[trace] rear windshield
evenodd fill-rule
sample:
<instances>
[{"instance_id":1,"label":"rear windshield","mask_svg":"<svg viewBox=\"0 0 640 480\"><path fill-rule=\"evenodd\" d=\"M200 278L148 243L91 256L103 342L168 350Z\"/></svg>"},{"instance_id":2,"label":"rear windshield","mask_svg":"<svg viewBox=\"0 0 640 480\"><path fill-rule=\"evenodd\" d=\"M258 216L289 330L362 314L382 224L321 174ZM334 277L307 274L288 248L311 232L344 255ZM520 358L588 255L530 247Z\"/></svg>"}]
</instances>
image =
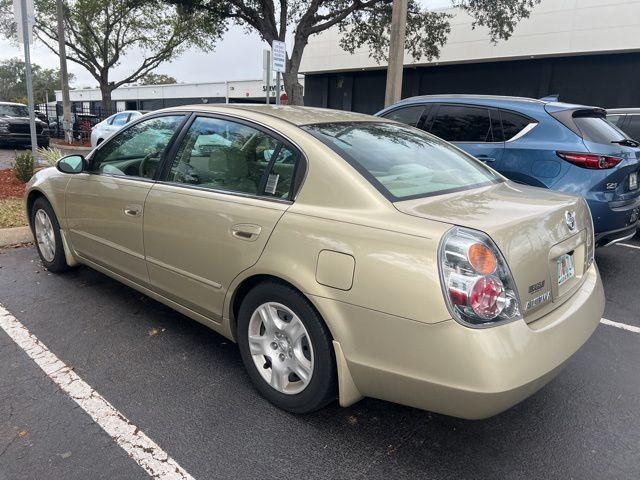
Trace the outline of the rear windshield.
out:
<instances>
[{"instance_id":1,"label":"rear windshield","mask_svg":"<svg viewBox=\"0 0 640 480\"><path fill-rule=\"evenodd\" d=\"M600 116L580 116L574 117L574 121L585 140L597 143L610 143L614 141L620 141L625 139L627 137L619 129L608 120Z\"/></svg>"},{"instance_id":2,"label":"rear windshield","mask_svg":"<svg viewBox=\"0 0 640 480\"><path fill-rule=\"evenodd\" d=\"M433 136L413 128L393 123L371 122L347 122L310 125L303 127L343 157L388 198L394 201L452 192L472 188L502 181L500 177L476 160L447 143Z\"/></svg>"}]
</instances>

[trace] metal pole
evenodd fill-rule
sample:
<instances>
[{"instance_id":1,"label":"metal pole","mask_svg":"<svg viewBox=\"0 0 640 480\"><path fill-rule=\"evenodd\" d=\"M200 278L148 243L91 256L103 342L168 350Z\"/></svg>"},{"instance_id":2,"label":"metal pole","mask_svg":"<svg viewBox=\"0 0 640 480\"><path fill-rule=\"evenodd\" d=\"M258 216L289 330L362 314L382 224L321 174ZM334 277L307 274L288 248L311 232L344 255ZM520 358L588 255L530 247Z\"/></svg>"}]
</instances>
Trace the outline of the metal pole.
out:
<instances>
[{"instance_id":1,"label":"metal pole","mask_svg":"<svg viewBox=\"0 0 640 480\"><path fill-rule=\"evenodd\" d=\"M228 104L229 102L229 82L227 79L225 82L225 103Z\"/></svg>"},{"instance_id":2,"label":"metal pole","mask_svg":"<svg viewBox=\"0 0 640 480\"><path fill-rule=\"evenodd\" d=\"M70 143L73 141L72 134L73 136L71 121L71 106L68 79L67 63L66 58L66 47L64 25L64 12L62 0L56 0L57 27L60 67L60 77L63 106L63 127L65 140Z\"/></svg>"},{"instance_id":3,"label":"metal pole","mask_svg":"<svg viewBox=\"0 0 640 480\"><path fill-rule=\"evenodd\" d=\"M35 161L36 159L37 139L35 122L34 101L33 95L32 74L30 59L29 32L29 24L27 16L27 5L26 0L21 0L23 43L24 43L25 67L27 90L29 117L30 126L31 146L32 154Z\"/></svg>"},{"instance_id":4,"label":"metal pole","mask_svg":"<svg viewBox=\"0 0 640 480\"><path fill-rule=\"evenodd\" d=\"M277 72L276 73L276 96L275 101L276 105L280 105L280 96L281 80L281 76L279 71Z\"/></svg>"},{"instance_id":5,"label":"metal pole","mask_svg":"<svg viewBox=\"0 0 640 480\"><path fill-rule=\"evenodd\" d=\"M268 65L266 68L266 104L270 104L270 99L271 91L270 93L271 83L271 67L270 69L271 61L271 53L269 50L267 56Z\"/></svg>"},{"instance_id":6,"label":"metal pole","mask_svg":"<svg viewBox=\"0 0 640 480\"><path fill-rule=\"evenodd\" d=\"M385 107L398 102L401 98L402 83L404 60L404 52L406 32L407 12L407 0L393 0L392 13L392 19L390 35L390 44L385 96Z\"/></svg>"}]
</instances>

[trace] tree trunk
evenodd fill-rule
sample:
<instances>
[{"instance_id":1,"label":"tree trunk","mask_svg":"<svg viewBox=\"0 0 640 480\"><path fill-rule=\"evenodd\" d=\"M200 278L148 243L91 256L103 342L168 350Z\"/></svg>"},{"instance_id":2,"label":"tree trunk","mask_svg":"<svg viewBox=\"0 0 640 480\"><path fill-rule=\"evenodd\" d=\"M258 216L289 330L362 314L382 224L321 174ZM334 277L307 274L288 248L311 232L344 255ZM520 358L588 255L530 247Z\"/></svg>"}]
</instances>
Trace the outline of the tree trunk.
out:
<instances>
[{"instance_id":1,"label":"tree trunk","mask_svg":"<svg viewBox=\"0 0 640 480\"><path fill-rule=\"evenodd\" d=\"M291 55L291 56L286 63L286 70L283 74L283 80L288 99L288 103L291 105L304 105L303 88L298 81L298 74L302 57L302 54L307 43L307 38L296 34L295 40Z\"/></svg>"},{"instance_id":2,"label":"tree trunk","mask_svg":"<svg viewBox=\"0 0 640 480\"><path fill-rule=\"evenodd\" d=\"M111 85L107 82L106 84L100 84L101 96L101 117L106 118L114 110L112 106L111 94L113 89Z\"/></svg>"}]
</instances>

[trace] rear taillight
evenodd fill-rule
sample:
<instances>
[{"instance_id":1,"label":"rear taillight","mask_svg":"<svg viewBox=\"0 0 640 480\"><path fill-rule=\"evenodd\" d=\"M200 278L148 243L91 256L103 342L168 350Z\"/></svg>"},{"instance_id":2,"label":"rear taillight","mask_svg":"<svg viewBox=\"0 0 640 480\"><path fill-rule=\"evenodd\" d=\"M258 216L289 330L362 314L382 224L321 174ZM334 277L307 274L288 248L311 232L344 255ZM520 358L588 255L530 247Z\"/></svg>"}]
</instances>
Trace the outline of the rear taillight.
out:
<instances>
[{"instance_id":1,"label":"rear taillight","mask_svg":"<svg viewBox=\"0 0 640 480\"><path fill-rule=\"evenodd\" d=\"M446 234L440 245L439 258L441 281L447 305L454 319L467 326L487 326L516 320L521 318L518 298L514 281L505 260L492 240L482 232L456 226Z\"/></svg>"},{"instance_id":2,"label":"rear taillight","mask_svg":"<svg viewBox=\"0 0 640 480\"><path fill-rule=\"evenodd\" d=\"M583 168L592 169L609 169L618 165L623 159L619 157L587 153L563 152L559 151L556 152L559 157L573 164Z\"/></svg>"}]
</instances>

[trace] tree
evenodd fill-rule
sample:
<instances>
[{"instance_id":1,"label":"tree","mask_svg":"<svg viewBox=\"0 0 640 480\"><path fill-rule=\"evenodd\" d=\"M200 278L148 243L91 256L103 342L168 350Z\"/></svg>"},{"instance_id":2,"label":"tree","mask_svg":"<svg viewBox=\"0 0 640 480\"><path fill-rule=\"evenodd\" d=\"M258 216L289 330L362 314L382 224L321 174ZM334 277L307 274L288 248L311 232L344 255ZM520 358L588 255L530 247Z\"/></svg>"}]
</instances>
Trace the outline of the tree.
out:
<instances>
[{"instance_id":1,"label":"tree","mask_svg":"<svg viewBox=\"0 0 640 480\"><path fill-rule=\"evenodd\" d=\"M97 80L102 96L102 109L111 110L111 92L123 84L137 82L161 64L174 58L189 46L194 45L206 50L214 48L210 38L220 36L219 21L210 22L213 16L209 13L206 21L196 10L186 14L180 7L166 5L158 0L70 0L64 6L64 19L66 34L67 59L84 67ZM57 55L58 49L56 6L55 0L35 0L36 20L34 31L38 40ZM112 69L120 64L123 58L133 47L142 53L142 59L136 63L116 82L109 77ZM0 27L7 37L15 36L15 25L11 8L12 0L0 0ZM207 36L207 42L202 41Z\"/></svg>"},{"instance_id":2,"label":"tree","mask_svg":"<svg viewBox=\"0 0 640 480\"><path fill-rule=\"evenodd\" d=\"M391 20L392 0L278 0L165 0L170 3L184 7L188 11L203 12L211 16L212 21L223 21L225 29L230 24L237 24L256 31L268 45L275 40L284 41L290 34L293 45L286 61L286 71L283 76L285 88L291 104L303 104L302 87L298 81L298 74L303 52L311 36L337 26L341 34L340 46L352 54L360 45L367 45L373 58L380 63L386 59L389 45L389 28ZM413 58L430 60L437 57L450 32L450 14L446 12L433 12L421 6L417 0L409 0L407 23L406 46ZM473 26L487 26L491 40L508 39L518 21L529 16L531 10L541 0L452 0L453 5L467 12L473 19Z\"/></svg>"},{"instance_id":3,"label":"tree","mask_svg":"<svg viewBox=\"0 0 640 480\"><path fill-rule=\"evenodd\" d=\"M173 77L169 75L163 74L148 73L148 74L141 78L138 82L139 85L162 85L175 84L179 82Z\"/></svg>"},{"instance_id":4,"label":"tree","mask_svg":"<svg viewBox=\"0 0 640 480\"><path fill-rule=\"evenodd\" d=\"M25 77L25 64L23 60L18 58L12 58L6 60L0 61L0 100L26 103L27 95ZM34 98L36 103L44 102L48 93L50 100L54 99L54 91L60 89L60 77L59 70L55 69L46 69L36 64L32 64Z\"/></svg>"}]
</instances>

